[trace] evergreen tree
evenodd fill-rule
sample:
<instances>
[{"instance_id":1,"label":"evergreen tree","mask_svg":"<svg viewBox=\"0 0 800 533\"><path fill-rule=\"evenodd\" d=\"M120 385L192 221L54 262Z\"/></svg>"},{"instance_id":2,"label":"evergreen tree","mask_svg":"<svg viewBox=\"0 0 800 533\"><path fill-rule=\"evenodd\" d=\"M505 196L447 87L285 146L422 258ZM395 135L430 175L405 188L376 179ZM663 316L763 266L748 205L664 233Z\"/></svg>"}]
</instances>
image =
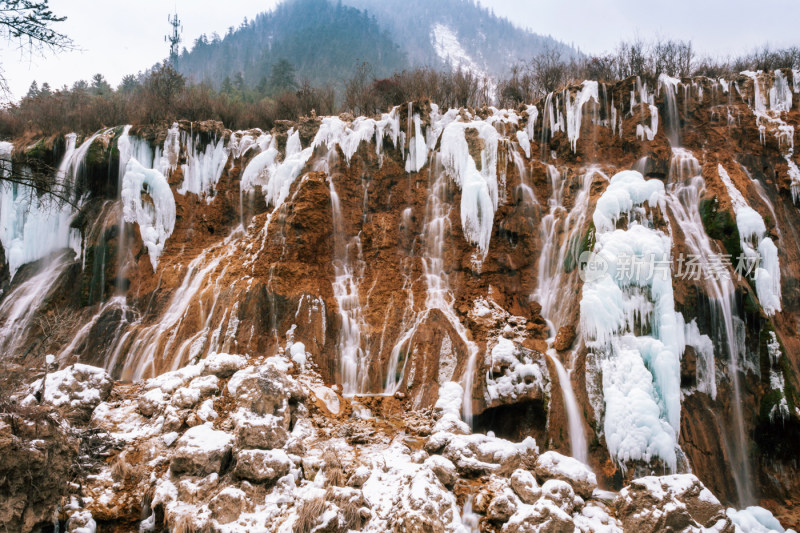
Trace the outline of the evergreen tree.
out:
<instances>
[{"instance_id":1,"label":"evergreen tree","mask_svg":"<svg viewBox=\"0 0 800 533\"><path fill-rule=\"evenodd\" d=\"M123 77L119 86L118 91L124 94L130 94L134 92L140 85L139 81L137 80L136 76L130 74Z\"/></svg>"},{"instance_id":2,"label":"evergreen tree","mask_svg":"<svg viewBox=\"0 0 800 533\"><path fill-rule=\"evenodd\" d=\"M38 94L40 93L37 82L34 80L31 84L28 91L26 95L26 98L35 98L40 95Z\"/></svg>"},{"instance_id":3,"label":"evergreen tree","mask_svg":"<svg viewBox=\"0 0 800 533\"><path fill-rule=\"evenodd\" d=\"M280 58L272 67L269 82L269 88L272 94L276 94L288 90L296 90L298 86L295 75L295 69L291 62L284 58Z\"/></svg>"},{"instance_id":4,"label":"evergreen tree","mask_svg":"<svg viewBox=\"0 0 800 533\"><path fill-rule=\"evenodd\" d=\"M92 93L96 95L103 96L109 94L113 91L109 83L107 82L102 74L98 73L93 76L91 85Z\"/></svg>"}]
</instances>

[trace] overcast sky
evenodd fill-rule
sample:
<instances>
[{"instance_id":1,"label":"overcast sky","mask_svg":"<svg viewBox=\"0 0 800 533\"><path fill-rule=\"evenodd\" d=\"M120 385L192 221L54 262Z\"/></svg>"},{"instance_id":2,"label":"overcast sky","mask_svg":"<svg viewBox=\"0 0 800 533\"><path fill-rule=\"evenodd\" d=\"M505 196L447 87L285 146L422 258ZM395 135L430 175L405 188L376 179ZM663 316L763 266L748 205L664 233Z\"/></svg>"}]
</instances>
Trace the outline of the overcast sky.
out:
<instances>
[{"instance_id":1,"label":"overcast sky","mask_svg":"<svg viewBox=\"0 0 800 533\"><path fill-rule=\"evenodd\" d=\"M493 7L496 14L507 17L518 25L578 46L583 52L596 53L612 50L619 41L637 36L647 39L656 36L671 37L692 41L700 55L727 55L750 51L756 46L767 42L776 47L800 44L800 0L650 0L481 0L482 4ZM238 26L244 17L251 17L274 6L279 0L174 0L170 2L162 0L50 0L53 11L69 19L56 27L73 38L80 51L42 57L22 55L4 42L0 47L2 66L15 98L24 95L33 79L59 87L101 72L115 86L125 74L146 69L167 55L168 46L163 37L169 30L168 15L177 9L184 26L184 40L187 45L202 33L224 33L229 26Z\"/></svg>"}]
</instances>

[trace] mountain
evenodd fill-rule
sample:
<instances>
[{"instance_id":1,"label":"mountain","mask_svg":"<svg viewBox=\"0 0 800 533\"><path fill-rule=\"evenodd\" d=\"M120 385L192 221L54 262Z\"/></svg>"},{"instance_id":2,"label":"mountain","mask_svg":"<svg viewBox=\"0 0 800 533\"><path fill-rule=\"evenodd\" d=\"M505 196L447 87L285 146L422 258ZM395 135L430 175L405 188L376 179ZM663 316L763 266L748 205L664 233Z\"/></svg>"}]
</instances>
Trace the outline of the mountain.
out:
<instances>
[{"instance_id":1,"label":"mountain","mask_svg":"<svg viewBox=\"0 0 800 533\"><path fill-rule=\"evenodd\" d=\"M515 62L527 59L544 50L555 50L567 57L580 56L577 50L549 36L540 35L517 27L507 19L499 17L473 0L438 0L434 2L423 0L342 0L347 4L366 10L375 16L380 24L388 28L396 42L402 43L410 62L415 65L442 65L448 63L463 67L473 66L495 77L503 76Z\"/></svg>"},{"instance_id":2,"label":"mountain","mask_svg":"<svg viewBox=\"0 0 800 533\"><path fill-rule=\"evenodd\" d=\"M252 87L267 81L275 64L284 58L294 65L298 80L307 79L314 84L331 83L341 88L359 63L368 62L378 78L409 67L430 66L437 68L455 67L496 78L505 74L512 64L546 49L555 49L567 57L578 55L576 50L554 39L521 29L470 0L443 0L435 3L422 0L347 0L334 3L327 0L286 0L270 12L258 14L255 19L229 31L224 37L201 37L178 57L178 69L195 82L206 81L219 88L226 78L235 78L241 73L243 83Z\"/></svg>"},{"instance_id":3,"label":"mountain","mask_svg":"<svg viewBox=\"0 0 800 533\"><path fill-rule=\"evenodd\" d=\"M251 21L229 31L223 38L202 36L196 40L191 50L180 54L177 68L195 82L206 81L219 88L226 77L233 78L240 72L246 84L253 87L268 78L272 67L282 59L288 59L295 68L298 81L306 79L315 84L347 79L351 74L356 63L365 61L373 65L377 74L387 74L408 66L406 55L368 13L355 8L322 0L291 0L278 5L273 11L259 14Z\"/></svg>"}]
</instances>

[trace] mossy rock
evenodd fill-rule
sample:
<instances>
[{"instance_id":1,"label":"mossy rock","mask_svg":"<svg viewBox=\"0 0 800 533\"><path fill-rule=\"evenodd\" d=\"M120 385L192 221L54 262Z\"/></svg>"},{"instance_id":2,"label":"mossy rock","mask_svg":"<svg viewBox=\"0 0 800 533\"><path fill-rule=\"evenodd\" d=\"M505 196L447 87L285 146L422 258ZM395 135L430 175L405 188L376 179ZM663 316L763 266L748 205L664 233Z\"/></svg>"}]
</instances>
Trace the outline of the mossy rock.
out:
<instances>
[{"instance_id":1,"label":"mossy rock","mask_svg":"<svg viewBox=\"0 0 800 533\"><path fill-rule=\"evenodd\" d=\"M565 257L563 266L565 273L570 274L578 264L581 255L585 252L593 250L596 242L596 230L592 221L587 230L581 239L573 238L569 244L569 249Z\"/></svg>"},{"instance_id":2,"label":"mossy rock","mask_svg":"<svg viewBox=\"0 0 800 533\"><path fill-rule=\"evenodd\" d=\"M741 241L735 219L731 212L726 210L720 210L718 201L716 197L713 198L701 200L699 207L700 216L707 234L712 238L721 241L727 253L731 255L731 260L736 261L742 254Z\"/></svg>"}]
</instances>

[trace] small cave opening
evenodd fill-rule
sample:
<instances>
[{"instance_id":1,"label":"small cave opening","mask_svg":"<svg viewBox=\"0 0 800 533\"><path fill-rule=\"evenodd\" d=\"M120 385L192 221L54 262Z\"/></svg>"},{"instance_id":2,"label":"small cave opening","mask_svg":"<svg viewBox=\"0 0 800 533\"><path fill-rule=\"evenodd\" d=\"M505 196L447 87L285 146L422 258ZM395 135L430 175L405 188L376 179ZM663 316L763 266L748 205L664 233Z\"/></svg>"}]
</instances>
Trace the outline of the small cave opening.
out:
<instances>
[{"instance_id":1,"label":"small cave opening","mask_svg":"<svg viewBox=\"0 0 800 533\"><path fill-rule=\"evenodd\" d=\"M539 400L529 400L523 402L492 407L475 416L473 420L474 431L482 433L493 431L497 437L503 438L518 443L528 436L532 436L538 442L545 442L547 419L547 411L544 402Z\"/></svg>"}]
</instances>

